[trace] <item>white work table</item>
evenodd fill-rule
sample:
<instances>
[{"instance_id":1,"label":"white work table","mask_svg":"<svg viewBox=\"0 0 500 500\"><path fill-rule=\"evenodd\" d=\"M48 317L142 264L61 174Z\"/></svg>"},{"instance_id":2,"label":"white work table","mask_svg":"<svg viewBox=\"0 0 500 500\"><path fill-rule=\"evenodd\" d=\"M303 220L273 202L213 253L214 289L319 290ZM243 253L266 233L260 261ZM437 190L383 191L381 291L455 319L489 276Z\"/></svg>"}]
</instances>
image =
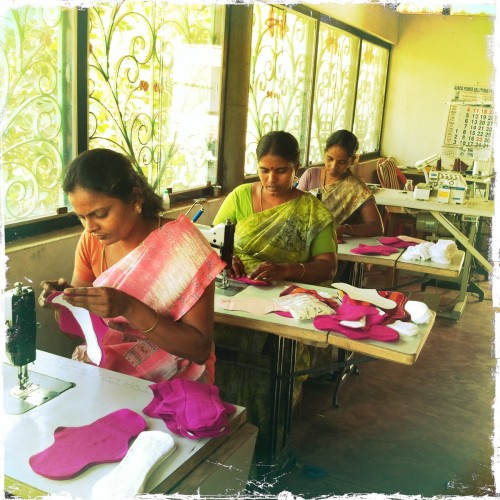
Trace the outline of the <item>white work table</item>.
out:
<instances>
[{"instance_id":1,"label":"white work table","mask_svg":"<svg viewBox=\"0 0 500 500\"><path fill-rule=\"evenodd\" d=\"M234 326L234 335L238 335L238 329L243 328L256 330L270 334L273 341L272 356L270 363L271 385L270 389L269 412L271 420L271 434L269 445L271 463L278 471L281 463L287 461L292 419L292 380L299 374L296 370L295 363L296 346L298 342L325 347L329 345L339 347L339 362L334 365L323 367L323 371L330 372L341 369L344 374L360 359L353 361L345 358L345 351L351 351L363 355L365 360L376 358L412 366L416 361L426 341L434 323L436 314L432 312L431 320L426 325L419 325L419 333L411 337L401 336L397 342L383 342L370 339L362 340L353 340L344 335L331 331L321 331L315 328L312 320L298 320L273 313L258 315L249 312L225 309L222 305L223 300L229 298L222 290L217 290L215 300L215 319L216 323ZM276 297L288 286L294 284L282 282L268 287L247 286L233 297L240 299L262 298L271 300ZM310 285L296 284L322 292L332 294L335 289ZM334 396L335 401L342 377L340 373ZM231 357L225 359L217 354L219 361L234 362ZM282 432L279 423L284 423Z\"/></svg>"},{"instance_id":2,"label":"white work table","mask_svg":"<svg viewBox=\"0 0 500 500\"><path fill-rule=\"evenodd\" d=\"M147 417L141 410L152 400L153 395L149 386L152 382L96 367L37 350L37 360L29 365L30 381L36 382L46 376L73 383L76 385L51 400L22 414L4 414L2 420L4 436L6 491L24 498L39 496L43 493L60 494L67 492L74 498L90 499L92 486L96 481L111 471L119 463L96 464L69 480L51 480L37 474L31 469L28 461L31 456L48 448L54 441L54 430L60 426L84 426L121 408L128 408L146 419L147 430L157 430L172 434L176 447L172 454L155 472L148 482L148 492L157 493L176 492L195 493L204 480L211 481L210 476L216 479L216 487L220 493L241 491L245 486L252 457L256 434L256 427L245 424L246 410L240 406L230 420L233 433L219 438L192 440L170 433L162 419ZM221 465L216 471L200 473L204 461L210 456L223 465L223 459L214 458L221 447L232 447L232 452L225 453L229 465L234 465L234 460L238 461L239 467L232 468ZM7 394L17 374L17 367L3 363L4 398L13 397ZM197 474L195 487L188 489L189 479L192 473ZM242 432L247 439L242 439ZM37 378L38 372L43 376ZM211 490L206 493L217 493Z\"/></svg>"},{"instance_id":3,"label":"white work table","mask_svg":"<svg viewBox=\"0 0 500 500\"><path fill-rule=\"evenodd\" d=\"M441 214L445 213L465 215L476 217L483 217L492 218L494 214L494 202L490 200L472 199L468 199L462 204L440 203L433 196L428 200L419 200L413 197L413 192L400 191L398 190L381 188L374 191L375 201L377 205L381 205L396 206L430 212L436 220L446 228L465 248L469 252L480 262L484 269L491 273L494 270L492 264L476 249L467 236L463 234L460 230Z\"/></svg>"}]
</instances>

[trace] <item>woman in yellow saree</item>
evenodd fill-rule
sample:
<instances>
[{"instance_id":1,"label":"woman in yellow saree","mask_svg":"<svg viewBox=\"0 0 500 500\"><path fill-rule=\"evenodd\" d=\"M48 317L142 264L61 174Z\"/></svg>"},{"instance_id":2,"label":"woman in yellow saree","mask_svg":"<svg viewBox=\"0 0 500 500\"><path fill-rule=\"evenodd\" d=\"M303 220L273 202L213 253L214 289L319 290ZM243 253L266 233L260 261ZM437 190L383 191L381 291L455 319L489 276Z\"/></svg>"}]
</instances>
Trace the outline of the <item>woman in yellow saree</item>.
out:
<instances>
[{"instance_id":1,"label":"woman in yellow saree","mask_svg":"<svg viewBox=\"0 0 500 500\"><path fill-rule=\"evenodd\" d=\"M350 168L356 158L356 153L359 146L358 140L354 134L347 130L337 130L327 140L325 146L325 165L321 167L312 167L307 169L301 177L298 185L299 189L306 191L315 191L332 214L337 228L337 237L341 238L343 234L360 237L381 236L383 232L383 223L372 193L362 180L351 173Z\"/></svg>"},{"instance_id":2,"label":"woman in yellow saree","mask_svg":"<svg viewBox=\"0 0 500 500\"><path fill-rule=\"evenodd\" d=\"M259 182L244 184L232 191L225 200L214 220L214 225L229 219L236 224L235 233L234 255L231 272L234 276L260 280L280 281L284 280L314 284L333 280L337 267L335 230L329 210L310 193L304 193L294 187L294 180L299 164L299 144L292 135L283 131L275 131L262 136L257 148ZM216 381L225 400L247 407L249 420L259 427L259 434L256 450L258 456L266 456L269 434L269 406L270 380L264 373L269 366L272 344L270 336L261 332L215 325L215 343L237 351L239 366L219 362L217 366ZM300 370L309 367L309 353L304 343L297 346L296 367ZM299 393L303 379L296 381L294 388L295 400ZM255 370L240 365L255 365Z\"/></svg>"}]
</instances>

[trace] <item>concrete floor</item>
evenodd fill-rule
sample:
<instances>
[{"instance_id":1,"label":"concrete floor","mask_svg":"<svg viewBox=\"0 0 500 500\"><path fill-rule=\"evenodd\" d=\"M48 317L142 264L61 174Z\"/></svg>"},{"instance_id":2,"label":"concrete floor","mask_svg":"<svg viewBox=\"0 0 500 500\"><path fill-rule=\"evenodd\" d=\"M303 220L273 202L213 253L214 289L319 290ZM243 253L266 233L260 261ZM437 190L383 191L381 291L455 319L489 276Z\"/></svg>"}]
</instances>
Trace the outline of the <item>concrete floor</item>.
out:
<instances>
[{"instance_id":1,"label":"concrete floor","mask_svg":"<svg viewBox=\"0 0 500 500\"><path fill-rule=\"evenodd\" d=\"M432 496L496 496L492 471L494 379L495 361L493 355L494 313L489 282L480 282L485 294L483 302L471 293L460 321L439 317L415 365L411 367L383 361L374 361L360 365L360 373L349 376L341 390L339 407L332 407L332 383L324 379L314 379L304 383L302 398L295 411L292 432L292 453L297 465L290 471L284 473L265 488L270 493L289 492L298 498L370 493ZM457 293L453 290L427 288L427 292L440 294L441 306L451 305ZM383 280L383 274L375 268L368 275L367 288L371 286L370 280Z\"/></svg>"}]
</instances>

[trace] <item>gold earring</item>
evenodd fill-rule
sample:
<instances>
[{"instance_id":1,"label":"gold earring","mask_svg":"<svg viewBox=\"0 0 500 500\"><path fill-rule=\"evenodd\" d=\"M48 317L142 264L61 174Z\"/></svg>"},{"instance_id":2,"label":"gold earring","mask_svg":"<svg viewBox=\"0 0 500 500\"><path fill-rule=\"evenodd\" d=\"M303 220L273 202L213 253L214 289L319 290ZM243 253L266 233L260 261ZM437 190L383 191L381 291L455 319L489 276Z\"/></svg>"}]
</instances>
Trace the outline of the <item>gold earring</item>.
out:
<instances>
[{"instance_id":1,"label":"gold earring","mask_svg":"<svg viewBox=\"0 0 500 500\"><path fill-rule=\"evenodd\" d=\"M139 215L142 211L142 207L139 205L138 204L135 208L136 211Z\"/></svg>"}]
</instances>

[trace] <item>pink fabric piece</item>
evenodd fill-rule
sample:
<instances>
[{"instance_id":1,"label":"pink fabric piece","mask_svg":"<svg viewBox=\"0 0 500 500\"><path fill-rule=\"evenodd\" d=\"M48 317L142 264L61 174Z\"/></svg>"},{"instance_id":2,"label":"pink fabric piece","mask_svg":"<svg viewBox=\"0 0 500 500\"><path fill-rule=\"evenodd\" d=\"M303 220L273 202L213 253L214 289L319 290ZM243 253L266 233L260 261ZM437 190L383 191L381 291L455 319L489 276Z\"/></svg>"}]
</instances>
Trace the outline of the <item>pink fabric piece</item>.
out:
<instances>
[{"instance_id":1,"label":"pink fabric piece","mask_svg":"<svg viewBox=\"0 0 500 500\"><path fill-rule=\"evenodd\" d=\"M273 284L270 281L256 280L245 277L234 277L233 280L244 283L256 286L270 286Z\"/></svg>"},{"instance_id":2,"label":"pink fabric piece","mask_svg":"<svg viewBox=\"0 0 500 500\"><path fill-rule=\"evenodd\" d=\"M128 409L120 409L101 418L88 425L79 427L58 427L54 432L54 443L45 450L30 457L29 464L34 472L47 478L60 480L72 478L94 464L118 462L127 454L130 441L147 427L145 419L140 415Z\"/></svg>"},{"instance_id":3,"label":"pink fabric piece","mask_svg":"<svg viewBox=\"0 0 500 500\"><path fill-rule=\"evenodd\" d=\"M367 245L361 243L358 247L351 249L350 252L356 254L366 254L383 255L387 256L399 251L398 249L390 246L384 245Z\"/></svg>"},{"instance_id":4,"label":"pink fabric piece","mask_svg":"<svg viewBox=\"0 0 500 500\"><path fill-rule=\"evenodd\" d=\"M402 240L398 237L381 237L377 240L384 245L388 245L393 247L394 248L406 248L411 246L415 246L418 242L410 241L404 241Z\"/></svg>"},{"instance_id":5,"label":"pink fabric piece","mask_svg":"<svg viewBox=\"0 0 500 500\"><path fill-rule=\"evenodd\" d=\"M236 310L248 312L257 315L263 315L274 311L275 307L272 300L255 297L237 298L231 297L226 299L222 299L219 306L227 310Z\"/></svg>"},{"instance_id":6,"label":"pink fabric piece","mask_svg":"<svg viewBox=\"0 0 500 500\"><path fill-rule=\"evenodd\" d=\"M85 339L87 343L94 342L98 345L101 354L99 363L94 363L100 366L105 364L105 352L102 347L103 339L108 330L108 327L104 320L95 314L90 312L88 312L91 322L93 328L92 331L83 331L80 324L70 309L58 303L53 302L55 298L63 294L63 292L54 292L47 298L47 302L57 308L60 314L59 317L59 326L61 331L78 336Z\"/></svg>"},{"instance_id":7,"label":"pink fabric piece","mask_svg":"<svg viewBox=\"0 0 500 500\"><path fill-rule=\"evenodd\" d=\"M372 339L385 342L393 342L399 340L399 335L397 331L385 325L379 324L374 324L361 328L351 328L340 324L340 320L336 319L336 315L325 315L316 317L313 321L314 326L318 329L324 331L332 331L336 333L340 333L352 339L357 340Z\"/></svg>"},{"instance_id":8,"label":"pink fabric piece","mask_svg":"<svg viewBox=\"0 0 500 500\"><path fill-rule=\"evenodd\" d=\"M383 324L389 316L387 313L381 313L378 308L369 304L353 300L345 294L342 304L337 310L335 315L325 315L317 316L313 321L313 325L318 329L324 331L331 331L345 335L349 338L357 340L372 339L387 342L397 341L399 338L399 333L395 330ZM366 317L366 326L359 328L354 328L340 324L341 321L357 321L363 317Z\"/></svg>"},{"instance_id":9,"label":"pink fabric piece","mask_svg":"<svg viewBox=\"0 0 500 500\"><path fill-rule=\"evenodd\" d=\"M377 307L370 305L361 305L351 302L351 299L345 296L342 305L337 309L335 317L339 320L355 321L359 320L363 317L367 317L366 325L382 324L387 315L388 314L381 314Z\"/></svg>"},{"instance_id":10,"label":"pink fabric piece","mask_svg":"<svg viewBox=\"0 0 500 500\"><path fill-rule=\"evenodd\" d=\"M176 379L171 381L164 381L150 386L153 392L153 400L142 410L146 415L157 418L161 418L172 432L191 439L197 439L207 437L215 437L228 434L231 430L229 425L228 416L236 411L236 406L224 402L220 399L218 387L184 379Z\"/></svg>"},{"instance_id":11,"label":"pink fabric piece","mask_svg":"<svg viewBox=\"0 0 500 500\"><path fill-rule=\"evenodd\" d=\"M408 297L402 293L397 291L376 291L382 297L393 301L396 303L396 307L389 309L380 308L386 313L383 323L386 324L393 322L397 320L408 321L410 320L410 314L405 309L405 305L408 300ZM345 295L342 302L348 302L357 305L372 305L368 302L353 299L347 295Z\"/></svg>"}]
</instances>

